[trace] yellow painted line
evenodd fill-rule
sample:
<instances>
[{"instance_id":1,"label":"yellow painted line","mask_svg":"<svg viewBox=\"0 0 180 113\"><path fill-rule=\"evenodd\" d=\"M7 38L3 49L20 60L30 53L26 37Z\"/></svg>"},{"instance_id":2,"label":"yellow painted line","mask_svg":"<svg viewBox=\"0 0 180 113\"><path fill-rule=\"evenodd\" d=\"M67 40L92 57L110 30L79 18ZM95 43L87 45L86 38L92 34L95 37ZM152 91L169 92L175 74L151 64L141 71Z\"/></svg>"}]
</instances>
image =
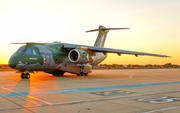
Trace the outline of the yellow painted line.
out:
<instances>
[{"instance_id":1,"label":"yellow painted line","mask_svg":"<svg viewBox=\"0 0 180 113\"><path fill-rule=\"evenodd\" d=\"M27 97L37 101L39 101L49 105L52 105L52 103L39 99L33 96L27 96Z\"/></svg>"}]
</instances>

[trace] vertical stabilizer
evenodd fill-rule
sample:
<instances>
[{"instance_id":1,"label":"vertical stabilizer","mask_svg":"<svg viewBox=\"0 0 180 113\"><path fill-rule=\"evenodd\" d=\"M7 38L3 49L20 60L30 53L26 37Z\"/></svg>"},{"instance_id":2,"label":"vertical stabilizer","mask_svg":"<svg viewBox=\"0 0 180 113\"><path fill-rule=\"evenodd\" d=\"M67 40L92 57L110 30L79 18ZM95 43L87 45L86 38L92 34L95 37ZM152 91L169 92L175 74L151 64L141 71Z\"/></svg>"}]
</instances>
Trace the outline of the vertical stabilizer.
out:
<instances>
[{"instance_id":1,"label":"vertical stabilizer","mask_svg":"<svg viewBox=\"0 0 180 113\"><path fill-rule=\"evenodd\" d=\"M100 47L104 47L105 42L107 34L109 31L110 30L106 30L104 26L99 26L99 33L94 45L95 46Z\"/></svg>"},{"instance_id":2,"label":"vertical stabilizer","mask_svg":"<svg viewBox=\"0 0 180 113\"><path fill-rule=\"evenodd\" d=\"M85 32L90 32L99 31L99 33L95 42L94 46L99 47L104 47L105 42L107 34L109 31L110 30L117 30L128 29L130 28L105 28L105 27L101 25L100 24L99 29L96 29L87 31Z\"/></svg>"}]
</instances>

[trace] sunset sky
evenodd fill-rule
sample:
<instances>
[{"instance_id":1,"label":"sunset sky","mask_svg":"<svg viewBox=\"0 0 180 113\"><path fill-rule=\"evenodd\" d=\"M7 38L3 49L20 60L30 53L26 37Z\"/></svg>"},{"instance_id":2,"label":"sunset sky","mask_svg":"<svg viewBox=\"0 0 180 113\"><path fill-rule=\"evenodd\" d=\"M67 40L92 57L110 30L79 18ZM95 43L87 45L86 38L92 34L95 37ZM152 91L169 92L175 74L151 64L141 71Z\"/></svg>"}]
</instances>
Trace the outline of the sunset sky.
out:
<instances>
[{"instance_id":1,"label":"sunset sky","mask_svg":"<svg viewBox=\"0 0 180 113\"><path fill-rule=\"evenodd\" d=\"M21 45L13 45L12 42L48 42L59 41L67 43L89 45L94 45L98 32L85 33L86 30L97 29L99 25L103 25L106 27L127 27L131 29L127 30L115 31L110 31L107 36L105 47L112 48L135 51L153 53L172 56L172 58L164 58L145 56L136 57L133 55L125 55L119 56L116 54L108 54L108 58L101 63L114 64L166 64L164 63L180 64L180 0L0 0L0 64L7 64L10 57Z\"/></svg>"}]
</instances>

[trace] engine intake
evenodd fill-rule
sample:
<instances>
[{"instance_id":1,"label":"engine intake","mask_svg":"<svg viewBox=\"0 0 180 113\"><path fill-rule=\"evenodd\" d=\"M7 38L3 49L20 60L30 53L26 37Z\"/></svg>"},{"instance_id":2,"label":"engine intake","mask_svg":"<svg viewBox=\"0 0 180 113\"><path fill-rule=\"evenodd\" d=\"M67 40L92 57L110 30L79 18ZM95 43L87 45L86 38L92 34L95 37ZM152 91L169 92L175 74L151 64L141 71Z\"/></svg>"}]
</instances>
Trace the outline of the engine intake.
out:
<instances>
[{"instance_id":1,"label":"engine intake","mask_svg":"<svg viewBox=\"0 0 180 113\"><path fill-rule=\"evenodd\" d=\"M74 49L70 51L68 55L69 60L74 63L83 64L89 63L93 61L93 57L87 52L82 50L76 49Z\"/></svg>"}]
</instances>

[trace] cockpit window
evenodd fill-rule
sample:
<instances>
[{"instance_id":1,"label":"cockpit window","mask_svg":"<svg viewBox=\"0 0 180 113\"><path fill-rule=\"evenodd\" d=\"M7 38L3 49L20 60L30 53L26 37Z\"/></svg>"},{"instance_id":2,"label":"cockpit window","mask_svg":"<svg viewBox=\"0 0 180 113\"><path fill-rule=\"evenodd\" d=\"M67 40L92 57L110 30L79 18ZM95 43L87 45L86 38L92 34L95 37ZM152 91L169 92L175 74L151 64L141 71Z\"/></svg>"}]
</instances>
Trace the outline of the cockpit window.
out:
<instances>
[{"instance_id":1,"label":"cockpit window","mask_svg":"<svg viewBox=\"0 0 180 113\"><path fill-rule=\"evenodd\" d=\"M17 52L17 53L21 52L25 52L26 50L26 48L20 48Z\"/></svg>"},{"instance_id":2,"label":"cockpit window","mask_svg":"<svg viewBox=\"0 0 180 113\"><path fill-rule=\"evenodd\" d=\"M37 55L37 53L33 48L33 55Z\"/></svg>"},{"instance_id":3,"label":"cockpit window","mask_svg":"<svg viewBox=\"0 0 180 113\"><path fill-rule=\"evenodd\" d=\"M32 50L33 49L29 48L26 53L30 55L32 55Z\"/></svg>"}]
</instances>

